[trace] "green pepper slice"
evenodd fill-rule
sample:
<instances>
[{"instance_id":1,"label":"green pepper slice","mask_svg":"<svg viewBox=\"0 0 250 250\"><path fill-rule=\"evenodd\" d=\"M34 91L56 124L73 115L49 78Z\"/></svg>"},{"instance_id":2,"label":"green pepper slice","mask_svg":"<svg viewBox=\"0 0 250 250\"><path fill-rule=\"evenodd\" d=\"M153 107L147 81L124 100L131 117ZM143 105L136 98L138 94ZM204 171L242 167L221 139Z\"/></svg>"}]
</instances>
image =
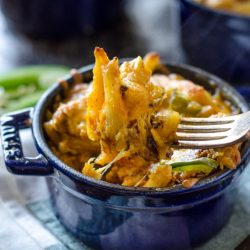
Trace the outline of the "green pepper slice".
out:
<instances>
[{"instance_id":1,"label":"green pepper slice","mask_svg":"<svg viewBox=\"0 0 250 250\"><path fill-rule=\"evenodd\" d=\"M218 166L218 162L210 158L206 157L203 157L199 158L187 161L181 162L174 162L170 164L173 168L184 166L191 165L202 165L200 164L206 165L212 168L217 168Z\"/></svg>"},{"instance_id":2,"label":"green pepper slice","mask_svg":"<svg viewBox=\"0 0 250 250\"><path fill-rule=\"evenodd\" d=\"M159 163L162 164L168 164L172 166L173 173L174 172L190 172L188 171L197 172L202 172L206 174L208 174L218 167L218 162L210 158L204 157L200 158L199 158L187 161L175 162L169 163L169 161L165 161L163 160Z\"/></svg>"},{"instance_id":3,"label":"green pepper slice","mask_svg":"<svg viewBox=\"0 0 250 250\"><path fill-rule=\"evenodd\" d=\"M3 87L5 90L14 89L22 85L26 85L33 84L39 87L40 79L43 78L44 80L44 75L49 74L57 75L57 77L60 77L68 73L69 69L67 67L51 65L42 65L38 66L32 66L22 67L0 75L0 87ZM48 80L51 80L51 76L50 79ZM44 81L43 84L41 85L44 85Z\"/></svg>"},{"instance_id":4,"label":"green pepper slice","mask_svg":"<svg viewBox=\"0 0 250 250\"><path fill-rule=\"evenodd\" d=\"M8 104L5 111L10 112L29 107L35 106L38 100L39 100L43 93L43 91L37 91L37 92L24 96L23 97L16 100L13 100L10 102Z\"/></svg>"},{"instance_id":5,"label":"green pepper slice","mask_svg":"<svg viewBox=\"0 0 250 250\"><path fill-rule=\"evenodd\" d=\"M210 174L214 168L213 168L210 166L203 164L196 164L192 165L187 165L173 168L172 171L175 172L196 172L201 173L201 172L206 174Z\"/></svg>"}]
</instances>

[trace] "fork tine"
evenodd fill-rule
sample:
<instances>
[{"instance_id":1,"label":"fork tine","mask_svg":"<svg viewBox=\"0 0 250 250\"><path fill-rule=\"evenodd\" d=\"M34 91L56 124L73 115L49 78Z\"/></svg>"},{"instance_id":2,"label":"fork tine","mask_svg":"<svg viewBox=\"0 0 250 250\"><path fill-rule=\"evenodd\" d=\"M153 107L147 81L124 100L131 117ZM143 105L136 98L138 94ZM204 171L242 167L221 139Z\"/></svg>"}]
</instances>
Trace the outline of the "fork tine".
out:
<instances>
[{"instance_id":1,"label":"fork tine","mask_svg":"<svg viewBox=\"0 0 250 250\"><path fill-rule=\"evenodd\" d=\"M221 124L207 125L193 124L192 125L186 124L179 124L177 130L179 132L193 132L204 133L221 132L225 132L231 129L229 126L229 124Z\"/></svg>"},{"instance_id":2,"label":"fork tine","mask_svg":"<svg viewBox=\"0 0 250 250\"><path fill-rule=\"evenodd\" d=\"M227 137L222 139L203 141L197 141L193 140L191 141L179 140L177 145L172 145L172 147L177 148L199 149L216 148L225 148L223 147L234 145L243 141L247 137L243 135L241 135L241 136L233 138L231 137Z\"/></svg>"},{"instance_id":3,"label":"fork tine","mask_svg":"<svg viewBox=\"0 0 250 250\"><path fill-rule=\"evenodd\" d=\"M187 141L179 140L177 145L173 145L174 148L178 148L199 149L204 149L217 147L215 148L221 148L226 147L224 146L229 144L222 143L224 139L220 139L222 140L218 140L215 142L214 140L208 141Z\"/></svg>"},{"instance_id":4,"label":"fork tine","mask_svg":"<svg viewBox=\"0 0 250 250\"><path fill-rule=\"evenodd\" d=\"M182 117L181 120L182 125L183 123L200 124L228 124L234 122L235 120L233 116L229 116L231 117L222 117L214 118L216 117L210 118L196 118Z\"/></svg>"},{"instance_id":5,"label":"fork tine","mask_svg":"<svg viewBox=\"0 0 250 250\"><path fill-rule=\"evenodd\" d=\"M210 133L189 133L183 132L185 133L179 132L177 132L177 136L179 140L186 141L194 140L197 141L201 141L216 140L226 138L228 135L229 134L224 132Z\"/></svg>"},{"instance_id":6,"label":"fork tine","mask_svg":"<svg viewBox=\"0 0 250 250\"><path fill-rule=\"evenodd\" d=\"M247 139L250 139L250 110L248 112L238 115L228 117L212 118L182 118L181 122L178 126L177 131L178 143L172 146L176 148L204 149L211 148L220 148L233 145L242 142Z\"/></svg>"},{"instance_id":7,"label":"fork tine","mask_svg":"<svg viewBox=\"0 0 250 250\"><path fill-rule=\"evenodd\" d=\"M221 144L223 140L224 140L228 137L230 128L228 123L226 120L226 124L221 124L213 123L209 125L203 123L203 125L200 123L203 122L208 119L203 119L197 118L199 119L199 123L186 124L179 124L176 135L177 135L179 144L182 147L186 148L191 147L202 148L209 147L209 145L217 145L217 143ZM230 122L234 120L229 120ZM194 120L193 117L192 120ZM232 124L229 125L232 126Z\"/></svg>"}]
</instances>

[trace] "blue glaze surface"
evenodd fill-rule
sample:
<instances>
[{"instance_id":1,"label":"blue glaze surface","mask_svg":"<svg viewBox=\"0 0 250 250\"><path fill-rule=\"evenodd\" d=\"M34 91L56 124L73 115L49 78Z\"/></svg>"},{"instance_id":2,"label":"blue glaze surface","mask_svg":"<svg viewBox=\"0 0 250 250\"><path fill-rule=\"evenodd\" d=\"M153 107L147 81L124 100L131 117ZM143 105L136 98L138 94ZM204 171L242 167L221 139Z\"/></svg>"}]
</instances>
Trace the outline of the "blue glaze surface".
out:
<instances>
[{"instance_id":1,"label":"blue glaze surface","mask_svg":"<svg viewBox=\"0 0 250 250\"><path fill-rule=\"evenodd\" d=\"M56 84L45 93L32 114L32 128L36 146L41 155L46 158L46 164L42 166L49 171L54 172L47 180L52 202L56 215L65 226L88 245L96 249L119 249L123 250L132 249L189 249L209 239L220 230L227 221L232 211L241 172L246 166L250 156L250 143L246 144L242 151L243 157L242 161L236 170L229 170L201 181L189 190L177 185L174 189L153 189L124 187L92 179L79 173L62 162L52 153L47 144L45 135L42 128L45 112L50 106L55 95L61 92L60 84ZM220 79L195 68L183 65L168 65L170 71L180 74L189 79L204 86L212 92L216 89L214 82L221 89L224 94L232 103L243 111L248 110L248 106L244 99L231 87ZM32 168L21 168L22 172L18 171L18 167L13 167L10 163L9 168L13 173L30 174L37 174L38 165L34 164ZM92 80L92 65L80 69L86 82ZM73 78L66 75L65 79L69 84L73 84ZM17 157L15 164L22 167L22 161ZM22 121L25 119L19 113L16 117ZM24 112L28 118L31 113ZM3 122L2 129L7 125ZM13 117L12 114L5 117ZM12 121L11 125L16 129ZM21 148L19 142L17 147ZM10 143L7 139L5 143Z\"/></svg>"},{"instance_id":2,"label":"blue glaze surface","mask_svg":"<svg viewBox=\"0 0 250 250\"><path fill-rule=\"evenodd\" d=\"M54 179L48 178L49 189L52 195L52 203L57 216L62 223L71 231L84 241L85 244L96 249L107 249L112 250L119 249L123 250L138 249L154 250L155 249L191 249L212 237L216 233L220 230L230 217L235 199L236 191L234 183L227 187L222 194L209 200L207 195L207 200L199 204L190 204L190 206L183 205L180 209L169 211L169 207L153 208L127 209L125 205L120 208L112 208L107 205L105 201L101 204L90 203L73 195ZM143 204L141 198L135 198L132 203L139 203Z\"/></svg>"},{"instance_id":3,"label":"blue glaze surface","mask_svg":"<svg viewBox=\"0 0 250 250\"><path fill-rule=\"evenodd\" d=\"M204 69L221 77L234 84L249 85L250 75L249 65L250 53L250 17L237 15L237 14L214 10L200 5L191 0L180 0L180 7L182 27L182 43L189 63Z\"/></svg>"},{"instance_id":4,"label":"blue glaze surface","mask_svg":"<svg viewBox=\"0 0 250 250\"><path fill-rule=\"evenodd\" d=\"M3 152L4 156L5 164L9 171L15 174L26 175L48 175L53 173L53 169L48 165L46 158L41 155L41 154L34 158L28 157L24 157L19 132L20 129L28 128L31 124L30 122L31 114L34 108L30 108L22 111L15 112L7 114L2 116L0 121L1 127L1 133Z\"/></svg>"}]
</instances>

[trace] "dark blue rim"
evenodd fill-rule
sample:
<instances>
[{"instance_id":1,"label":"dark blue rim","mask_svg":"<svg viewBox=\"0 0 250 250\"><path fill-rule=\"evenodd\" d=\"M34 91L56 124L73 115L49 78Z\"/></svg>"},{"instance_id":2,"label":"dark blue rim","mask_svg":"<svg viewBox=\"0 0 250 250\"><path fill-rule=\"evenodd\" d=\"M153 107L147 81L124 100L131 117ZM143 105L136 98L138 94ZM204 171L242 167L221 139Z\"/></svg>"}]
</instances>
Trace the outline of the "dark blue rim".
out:
<instances>
[{"instance_id":1,"label":"dark blue rim","mask_svg":"<svg viewBox=\"0 0 250 250\"><path fill-rule=\"evenodd\" d=\"M214 8L208 7L204 5L198 3L193 0L182 0L180 1L185 2L193 6L202 11L205 11L212 14L221 15L228 18L232 18L233 17L239 19L243 19L249 21L250 21L250 16L245 15L241 15L233 12L223 10L219 10Z\"/></svg>"},{"instance_id":2,"label":"dark blue rim","mask_svg":"<svg viewBox=\"0 0 250 250\"><path fill-rule=\"evenodd\" d=\"M108 183L100 180L96 180L82 174L68 166L53 154L46 142L42 127L43 115L46 108L46 104L51 100L58 91L60 84L56 83L43 95L36 107L33 116L33 132L37 149L41 153L53 164L55 168L71 178L76 180L84 184L92 185L100 187L100 188L119 192L128 195L154 195L165 194L172 195L188 193L212 187L222 182L235 175L236 172L239 171L240 167L234 170L228 170L214 178L209 178L201 182L192 188L186 189L180 186L171 189L167 188L162 189L152 188L154 189L143 188L125 187L120 185ZM183 65L166 65L169 66L187 70L196 74L203 76L211 80L231 93L241 109L245 111L250 108L242 96L232 87L230 85L219 78L212 75L204 71L191 66ZM78 70L83 75L92 71L93 65L89 65ZM246 163L250 154L250 147L242 158L242 166ZM70 74L63 78L71 84L73 80Z\"/></svg>"}]
</instances>

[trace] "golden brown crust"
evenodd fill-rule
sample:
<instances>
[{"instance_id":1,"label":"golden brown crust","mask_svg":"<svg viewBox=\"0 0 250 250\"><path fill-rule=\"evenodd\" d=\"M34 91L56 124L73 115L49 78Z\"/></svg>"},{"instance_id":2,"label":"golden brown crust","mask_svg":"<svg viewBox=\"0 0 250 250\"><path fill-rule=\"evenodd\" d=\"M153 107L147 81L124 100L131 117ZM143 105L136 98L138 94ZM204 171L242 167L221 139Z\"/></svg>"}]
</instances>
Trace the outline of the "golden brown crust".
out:
<instances>
[{"instance_id":1,"label":"golden brown crust","mask_svg":"<svg viewBox=\"0 0 250 250\"><path fill-rule=\"evenodd\" d=\"M188 151L173 150L170 144L176 140L176 132L181 116L190 116L201 117L229 115L231 111L230 105L222 100L219 93L212 95L202 87L175 74L164 75L152 73L159 65L159 56L153 52L143 59L139 57L120 66L117 58L110 60L103 49L97 47L95 51L96 63L94 70L94 77L92 85L88 86L82 83L82 77L77 71L73 72L76 83L70 89L64 81L61 82L65 92L63 97L57 96L52 109L47 111L47 120L44 124L44 128L49 139L51 149L65 163L88 176L98 179L102 178L109 182L126 186L167 187L181 183L186 187L191 187L200 179L208 175L211 171L205 172L174 170L168 162L177 156L177 160L187 155L193 159L202 157L206 157L218 162L220 169L226 168L235 168L240 161L239 145L217 150ZM103 177L102 172L108 166L112 166ZM164 163L159 163L162 159Z\"/></svg>"}]
</instances>

